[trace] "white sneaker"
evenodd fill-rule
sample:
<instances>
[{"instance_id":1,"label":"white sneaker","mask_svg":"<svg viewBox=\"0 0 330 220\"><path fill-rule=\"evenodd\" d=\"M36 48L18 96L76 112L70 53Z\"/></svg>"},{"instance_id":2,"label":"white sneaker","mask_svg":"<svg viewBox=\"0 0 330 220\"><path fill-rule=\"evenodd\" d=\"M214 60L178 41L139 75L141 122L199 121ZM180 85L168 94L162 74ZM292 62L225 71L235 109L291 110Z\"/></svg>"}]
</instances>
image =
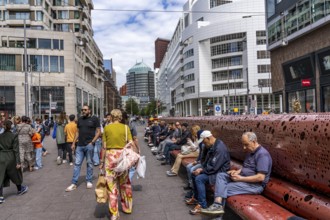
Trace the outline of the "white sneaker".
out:
<instances>
[{"instance_id":1,"label":"white sneaker","mask_svg":"<svg viewBox=\"0 0 330 220\"><path fill-rule=\"evenodd\" d=\"M153 147L152 146L151 151L157 151L159 149L157 147Z\"/></svg>"},{"instance_id":2,"label":"white sneaker","mask_svg":"<svg viewBox=\"0 0 330 220\"><path fill-rule=\"evenodd\" d=\"M63 164L67 163L67 160L63 160L62 162Z\"/></svg>"},{"instance_id":3,"label":"white sneaker","mask_svg":"<svg viewBox=\"0 0 330 220\"><path fill-rule=\"evenodd\" d=\"M89 189L93 188L93 184L91 182L87 182L87 189Z\"/></svg>"},{"instance_id":4,"label":"white sneaker","mask_svg":"<svg viewBox=\"0 0 330 220\"><path fill-rule=\"evenodd\" d=\"M68 192L70 192L76 189L78 187L74 184L72 184L68 187L67 187L65 191Z\"/></svg>"},{"instance_id":5,"label":"white sneaker","mask_svg":"<svg viewBox=\"0 0 330 220\"><path fill-rule=\"evenodd\" d=\"M56 162L57 160L57 165L63 164L62 163L62 158L59 156L58 155Z\"/></svg>"},{"instance_id":6,"label":"white sneaker","mask_svg":"<svg viewBox=\"0 0 330 220\"><path fill-rule=\"evenodd\" d=\"M73 163L71 161L70 166L73 166Z\"/></svg>"}]
</instances>

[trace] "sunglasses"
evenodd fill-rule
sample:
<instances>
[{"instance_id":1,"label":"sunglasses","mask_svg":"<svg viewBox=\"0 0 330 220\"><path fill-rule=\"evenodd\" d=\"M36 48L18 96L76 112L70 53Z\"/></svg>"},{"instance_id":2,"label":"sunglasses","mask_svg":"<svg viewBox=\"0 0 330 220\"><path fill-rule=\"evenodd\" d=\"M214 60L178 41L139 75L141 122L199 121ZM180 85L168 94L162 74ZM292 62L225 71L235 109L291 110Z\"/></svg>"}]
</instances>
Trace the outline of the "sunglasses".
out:
<instances>
[{"instance_id":1,"label":"sunglasses","mask_svg":"<svg viewBox=\"0 0 330 220\"><path fill-rule=\"evenodd\" d=\"M88 109L83 109L80 111L88 111Z\"/></svg>"}]
</instances>

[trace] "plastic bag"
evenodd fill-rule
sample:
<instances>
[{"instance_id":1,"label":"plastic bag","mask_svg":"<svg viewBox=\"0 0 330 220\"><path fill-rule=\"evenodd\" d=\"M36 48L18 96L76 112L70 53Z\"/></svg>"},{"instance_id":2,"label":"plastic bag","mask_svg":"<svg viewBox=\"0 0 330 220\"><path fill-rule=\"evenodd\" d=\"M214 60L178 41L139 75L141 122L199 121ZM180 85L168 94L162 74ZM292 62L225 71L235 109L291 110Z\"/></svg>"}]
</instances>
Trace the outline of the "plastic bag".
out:
<instances>
[{"instance_id":1,"label":"plastic bag","mask_svg":"<svg viewBox=\"0 0 330 220\"><path fill-rule=\"evenodd\" d=\"M137 178L145 178L146 166L146 161L145 156L140 156L140 158L138 162L136 170L137 174Z\"/></svg>"}]
</instances>

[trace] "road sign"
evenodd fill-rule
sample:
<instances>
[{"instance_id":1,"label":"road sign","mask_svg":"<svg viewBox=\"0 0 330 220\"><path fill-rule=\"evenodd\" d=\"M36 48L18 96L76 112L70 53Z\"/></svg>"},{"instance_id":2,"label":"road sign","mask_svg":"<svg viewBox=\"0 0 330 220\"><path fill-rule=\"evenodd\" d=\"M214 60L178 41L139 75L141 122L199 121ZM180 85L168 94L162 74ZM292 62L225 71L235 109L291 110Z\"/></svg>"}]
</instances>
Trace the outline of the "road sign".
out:
<instances>
[{"instance_id":1,"label":"road sign","mask_svg":"<svg viewBox=\"0 0 330 220\"><path fill-rule=\"evenodd\" d=\"M55 110L57 107L57 102L50 102L50 109Z\"/></svg>"},{"instance_id":2,"label":"road sign","mask_svg":"<svg viewBox=\"0 0 330 220\"><path fill-rule=\"evenodd\" d=\"M221 105L217 104L215 104L214 107L214 111L215 115L221 115L222 114Z\"/></svg>"},{"instance_id":3,"label":"road sign","mask_svg":"<svg viewBox=\"0 0 330 220\"><path fill-rule=\"evenodd\" d=\"M256 100L252 100L251 103L251 108L255 108L257 104L257 101Z\"/></svg>"}]
</instances>

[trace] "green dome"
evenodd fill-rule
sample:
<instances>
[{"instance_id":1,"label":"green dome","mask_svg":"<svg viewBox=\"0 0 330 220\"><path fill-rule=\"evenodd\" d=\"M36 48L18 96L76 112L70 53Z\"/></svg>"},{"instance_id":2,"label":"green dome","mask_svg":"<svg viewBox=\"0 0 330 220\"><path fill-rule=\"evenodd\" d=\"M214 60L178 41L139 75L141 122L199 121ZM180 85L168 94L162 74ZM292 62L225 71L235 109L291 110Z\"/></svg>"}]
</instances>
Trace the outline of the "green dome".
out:
<instances>
[{"instance_id":1,"label":"green dome","mask_svg":"<svg viewBox=\"0 0 330 220\"><path fill-rule=\"evenodd\" d=\"M152 71L152 69L144 63L142 62L138 63L137 63L130 69L127 71L130 73L134 72L135 73L149 73L147 72Z\"/></svg>"}]
</instances>

